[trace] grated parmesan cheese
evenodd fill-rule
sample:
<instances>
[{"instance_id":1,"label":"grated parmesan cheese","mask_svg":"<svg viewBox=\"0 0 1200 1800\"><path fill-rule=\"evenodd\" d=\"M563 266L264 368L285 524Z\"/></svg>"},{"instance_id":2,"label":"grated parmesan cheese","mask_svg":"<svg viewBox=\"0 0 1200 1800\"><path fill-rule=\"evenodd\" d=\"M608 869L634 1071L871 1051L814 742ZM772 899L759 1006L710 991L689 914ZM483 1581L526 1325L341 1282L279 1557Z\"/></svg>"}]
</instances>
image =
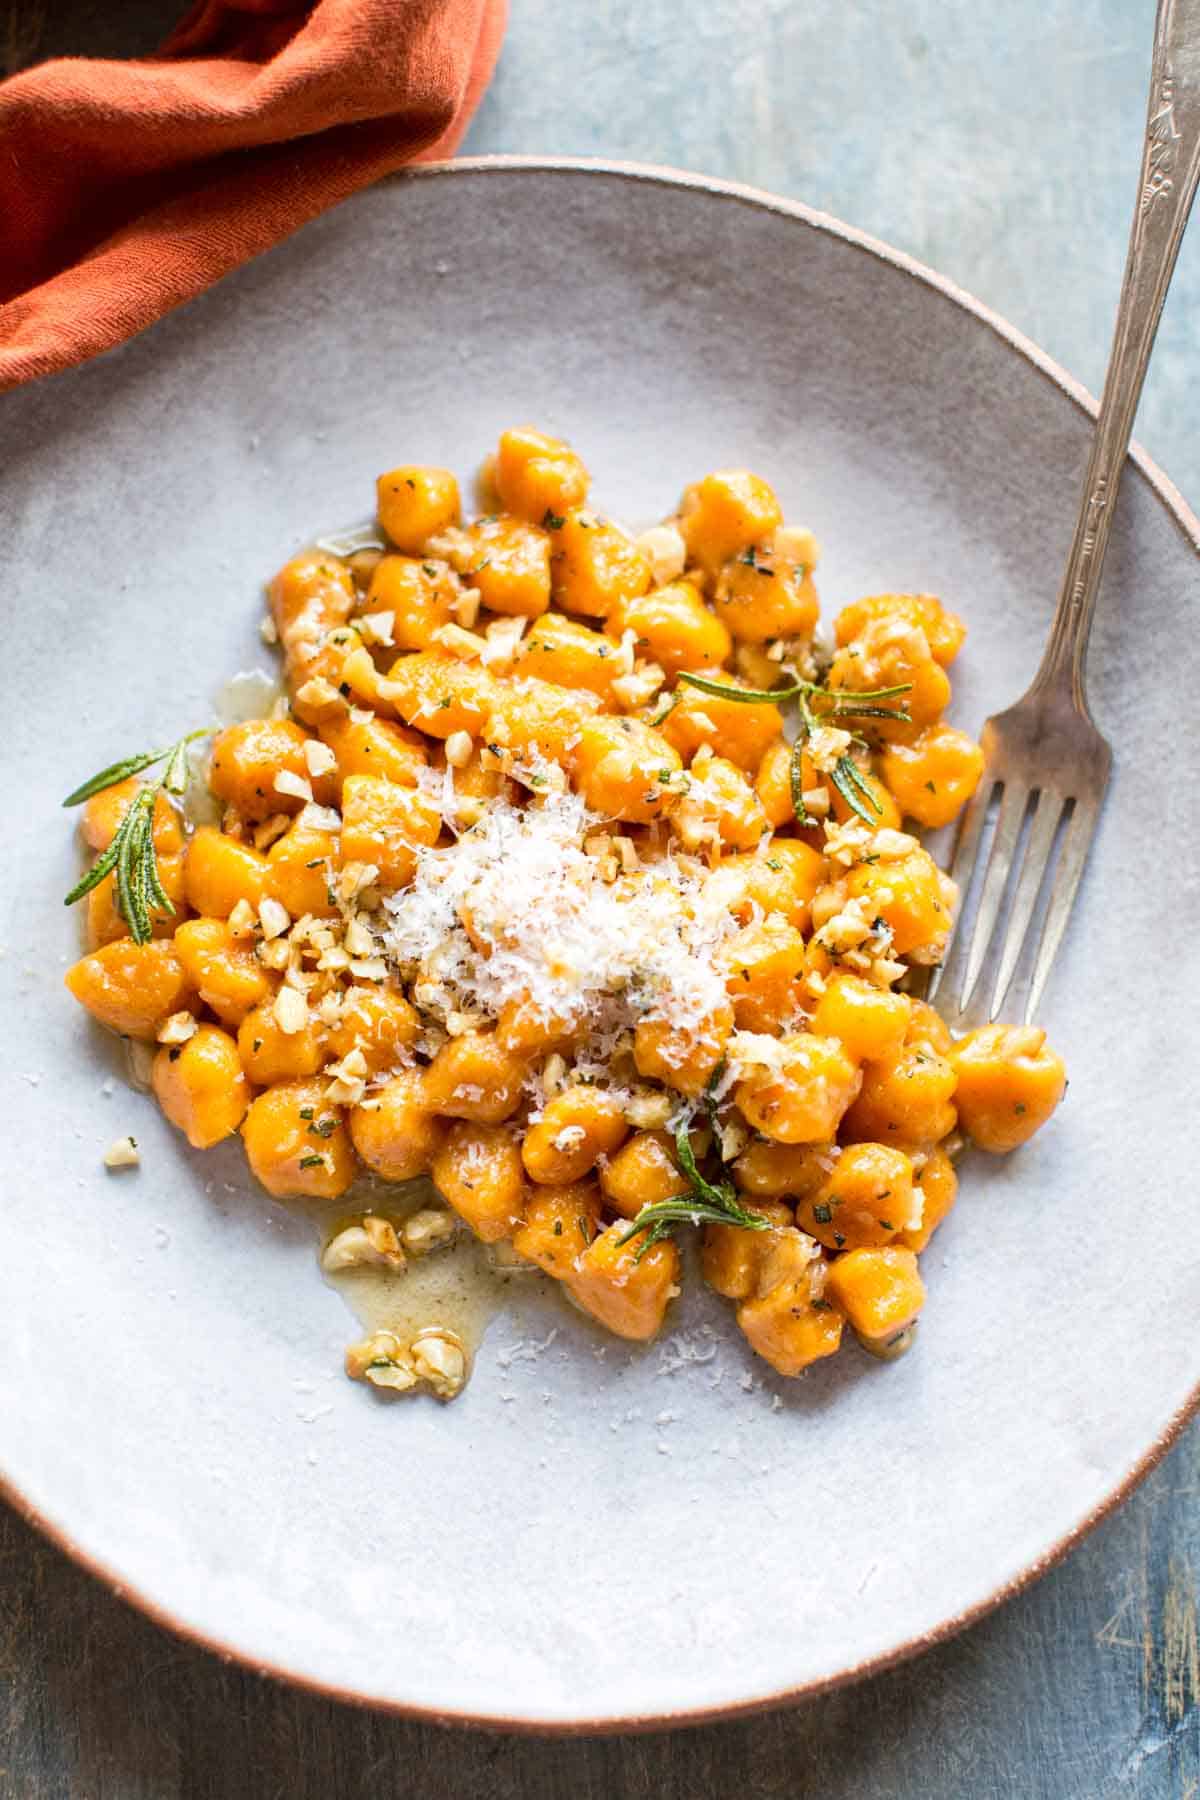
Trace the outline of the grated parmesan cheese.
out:
<instances>
[{"instance_id":1,"label":"grated parmesan cheese","mask_svg":"<svg viewBox=\"0 0 1200 1800\"><path fill-rule=\"evenodd\" d=\"M700 865L687 856L667 852L661 860L607 872L585 846L601 823L577 794L549 793L524 809L499 801L449 849L419 847L413 884L384 902L383 952L413 986L420 1006L443 1023L463 1011L495 1017L510 1003L523 1003L545 1019L562 1019L589 1033L579 1047L576 1066L609 1075L610 1060L641 1018L659 1018L682 1030L698 1024L725 1000L725 980L715 953L739 928Z\"/></svg>"}]
</instances>

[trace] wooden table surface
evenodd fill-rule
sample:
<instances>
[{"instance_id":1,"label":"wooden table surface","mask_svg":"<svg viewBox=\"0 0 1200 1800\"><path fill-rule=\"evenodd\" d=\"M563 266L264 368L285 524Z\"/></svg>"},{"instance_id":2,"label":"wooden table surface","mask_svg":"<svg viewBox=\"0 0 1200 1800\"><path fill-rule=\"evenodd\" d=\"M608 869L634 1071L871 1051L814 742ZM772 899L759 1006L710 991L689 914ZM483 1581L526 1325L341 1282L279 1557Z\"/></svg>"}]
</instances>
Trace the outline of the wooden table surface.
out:
<instances>
[{"instance_id":1,"label":"wooden table surface","mask_svg":"<svg viewBox=\"0 0 1200 1800\"><path fill-rule=\"evenodd\" d=\"M1200 1428L1194 1426L1136 1494L1065 1563L1000 1612L935 1652L847 1691L759 1719L643 1738L539 1742L406 1723L299 1695L180 1643L132 1612L0 1506L0 1800L468 1800L693 1800L699 1796L822 1796L824 1800L1096 1800L1200 1797L1200 1673L1195 1572L1200 1561ZM795 196L875 232L944 271L1012 319L1095 389L1101 381L1135 181L1153 17L1153 0L1013 0L989 9L940 0L518 0L500 69L465 148L626 156L731 176ZM1139 436L1193 502L1200 498L1200 446L1194 426L1200 362L1200 229L1184 247L1139 425ZM0 0L0 59L8 70L52 54L132 55L151 49L175 16L171 0Z\"/></svg>"}]
</instances>

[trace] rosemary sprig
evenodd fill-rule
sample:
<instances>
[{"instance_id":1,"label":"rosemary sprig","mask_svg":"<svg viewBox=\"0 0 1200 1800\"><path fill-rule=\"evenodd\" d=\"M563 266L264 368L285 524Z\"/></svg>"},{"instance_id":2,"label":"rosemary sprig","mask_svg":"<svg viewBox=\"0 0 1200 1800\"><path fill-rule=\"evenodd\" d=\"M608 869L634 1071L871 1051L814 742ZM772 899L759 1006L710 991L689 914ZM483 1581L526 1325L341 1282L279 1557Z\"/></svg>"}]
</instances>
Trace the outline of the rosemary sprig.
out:
<instances>
[{"instance_id":1,"label":"rosemary sprig","mask_svg":"<svg viewBox=\"0 0 1200 1800\"><path fill-rule=\"evenodd\" d=\"M907 721L907 715L902 709L882 708L874 703L896 698L911 690L911 682L872 690L833 689L812 681L798 680L771 690L741 688L719 682L693 672L681 671L678 680L712 696L744 704L779 703L795 698L817 698L830 704L822 710L822 717L882 717Z\"/></svg>"},{"instance_id":2,"label":"rosemary sprig","mask_svg":"<svg viewBox=\"0 0 1200 1800\"><path fill-rule=\"evenodd\" d=\"M769 1222L765 1217L742 1206L732 1183L724 1176L716 1183L711 1182L699 1171L689 1139L689 1118L683 1118L677 1126L675 1136L676 1156L680 1169L690 1184L691 1193L649 1204L642 1208L620 1240L622 1245L643 1233L647 1234L635 1257L639 1262L654 1244L668 1236L678 1223L731 1225L754 1231L767 1230Z\"/></svg>"},{"instance_id":3,"label":"rosemary sprig","mask_svg":"<svg viewBox=\"0 0 1200 1800\"><path fill-rule=\"evenodd\" d=\"M154 812L159 791L182 795L187 781L187 746L207 733L201 729L187 734L168 747L122 759L82 783L61 804L70 808L158 763L165 764L159 779L140 788L121 820L109 846L66 896L63 904L71 906L113 873L117 907L125 920L135 943L144 944L152 937L152 909L172 913L175 909L164 889L158 871L153 834Z\"/></svg>"},{"instance_id":4,"label":"rosemary sprig","mask_svg":"<svg viewBox=\"0 0 1200 1800\"><path fill-rule=\"evenodd\" d=\"M739 689L690 672L681 672L679 680L708 694L746 704L775 703L791 699L797 700L800 726L788 766L792 805L797 822L803 826L813 822L803 801L802 756L808 738L821 722L880 718L907 723L911 716L905 708L880 703L897 699L911 689L911 682L872 690L831 689L819 683L801 679L772 690ZM839 756L829 778L851 811L867 825L874 826L883 809L849 753Z\"/></svg>"}]
</instances>

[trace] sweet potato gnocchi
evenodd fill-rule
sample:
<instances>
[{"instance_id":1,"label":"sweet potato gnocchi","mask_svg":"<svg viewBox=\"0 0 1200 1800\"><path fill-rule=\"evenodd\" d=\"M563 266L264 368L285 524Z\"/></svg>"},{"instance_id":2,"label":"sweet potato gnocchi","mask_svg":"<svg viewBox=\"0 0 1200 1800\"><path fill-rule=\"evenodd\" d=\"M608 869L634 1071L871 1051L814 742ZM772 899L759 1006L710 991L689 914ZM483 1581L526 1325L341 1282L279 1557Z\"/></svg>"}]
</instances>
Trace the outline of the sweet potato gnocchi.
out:
<instances>
[{"instance_id":1,"label":"sweet potato gnocchi","mask_svg":"<svg viewBox=\"0 0 1200 1800\"><path fill-rule=\"evenodd\" d=\"M963 1134L988 1152L1011 1152L1047 1120L1065 1091L1064 1067L1039 1028L990 1025L957 1041L913 989L946 948L957 894L912 828L947 825L980 778L980 748L943 718L964 624L931 595L884 594L851 600L820 643L813 534L787 524L769 483L746 470L714 471L687 488L675 515L635 537L591 507L585 464L561 439L523 427L505 433L485 469L493 510L466 520L453 473L405 464L378 477L378 531L303 551L271 581L263 637L280 647L287 695L272 715L216 731L206 765L218 822L192 823L181 806L189 743L115 765L73 794L95 862L69 898L88 896L89 951L66 975L68 989L102 1025L153 1047L152 1088L167 1119L199 1150L240 1131L251 1172L273 1197L347 1203L364 1168L375 1178L372 1205L346 1211L323 1252L326 1269L377 1265L392 1279L466 1229L516 1265L540 1269L610 1333L639 1342L658 1332L682 1283L681 1236L701 1226L700 1268L758 1355L787 1377L838 1351L846 1330L880 1356L906 1349L926 1296L918 1260L954 1203ZM435 1320L414 1336L378 1329L347 1352L348 1373L384 1390L453 1396L468 1375L465 1347ZM389 1209L387 1183L435 1187L440 1205Z\"/></svg>"}]
</instances>

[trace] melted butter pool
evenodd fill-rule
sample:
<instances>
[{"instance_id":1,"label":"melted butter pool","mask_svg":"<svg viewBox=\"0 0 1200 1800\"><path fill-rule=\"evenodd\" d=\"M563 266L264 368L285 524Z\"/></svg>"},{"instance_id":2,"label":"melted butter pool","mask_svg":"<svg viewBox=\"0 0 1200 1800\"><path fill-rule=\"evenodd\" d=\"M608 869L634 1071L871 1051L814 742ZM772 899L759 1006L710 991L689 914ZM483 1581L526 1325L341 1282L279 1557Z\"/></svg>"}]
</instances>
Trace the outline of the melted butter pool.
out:
<instances>
[{"instance_id":1,"label":"melted butter pool","mask_svg":"<svg viewBox=\"0 0 1200 1800\"><path fill-rule=\"evenodd\" d=\"M522 1292L538 1279L535 1270L507 1267L464 1226L449 1244L419 1257L410 1256L403 1270L368 1264L320 1274L339 1294L365 1335L386 1329L406 1343L422 1330L437 1325L455 1332L472 1359L490 1323L515 1285ZM393 1185L366 1175L334 1202L290 1202L316 1225L319 1237L318 1261L333 1236L368 1213L387 1219L399 1230L406 1218L427 1207L446 1208L429 1180Z\"/></svg>"}]
</instances>

